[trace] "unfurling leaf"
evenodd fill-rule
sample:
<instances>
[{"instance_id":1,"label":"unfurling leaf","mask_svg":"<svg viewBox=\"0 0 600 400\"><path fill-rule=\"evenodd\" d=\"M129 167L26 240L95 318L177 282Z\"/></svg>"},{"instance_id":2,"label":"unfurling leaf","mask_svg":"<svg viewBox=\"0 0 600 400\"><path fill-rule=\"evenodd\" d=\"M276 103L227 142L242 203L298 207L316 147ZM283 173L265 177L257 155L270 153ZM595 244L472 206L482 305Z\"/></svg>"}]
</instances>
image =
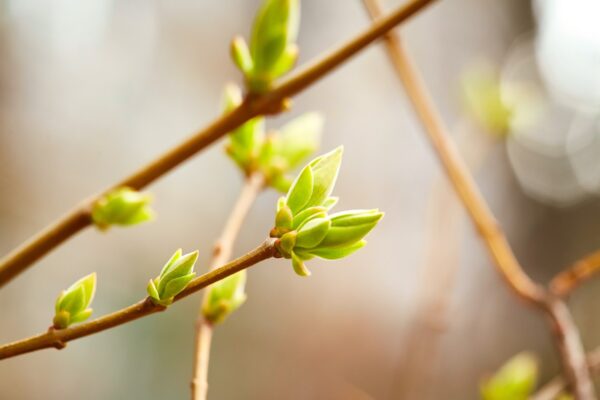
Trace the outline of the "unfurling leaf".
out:
<instances>
[{"instance_id":1,"label":"unfurling leaf","mask_svg":"<svg viewBox=\"0 0 600 400\"><path fill-rule=\"evenodd\" d=\"M87 319L91 314L93 309L89 308L94 297L96 286L96 274L92 273L77 281L67 289L61 292L57 298L55 304L55 315L53 321L53 325L55 329L63 329L74 323L81 322Z\"/></svg>"},{"instance_id":2,"label":"unfurling leaf","mask_svg":"<svg viewBox=\"0 0 600 400\"><path fill-rule=\"evenodd\" d=\"M241 306L246 300L245 288L246 276L246 271L241 271L215 283L208 288L208 293L203 304L202 311L205 319L213 324L222 323L227 317Z\"/></svg>"},{"instance_id":3,"label":"unfurling leaf","mask_svg":"<svg viewBox=\"0 0 600 400\"><path fill-rule=\"evenodd\" d=\"M127 187L123 187L115 190L107 194L98 200L93 206L91 214L92 220L97 227L103 230L107 229L112 225L119 225L124 226L133 225L154 219L154 213L149 206L151 199L150 195L141 193Z\"/></svg>"},{"instance_id":4,"label":"unfurling leaf","mask_svg":"<svg viewBox=\"0 0 600 400\"><path fill-rule=\"evenodd\" d=\"M159 276L153 279L151 279L147 287L147 291L150 297L155 304L166 306L170 305L176 295L183 291L195 276L194 267L198 257L198 251L182 255L181 249L178 249L163 267Z\"/></svg>"},{"instance_id":5,"label":"unfurling leaf","mask_svg":"<svg viewBox=\"0 0 600 400\"><path fill-rule=\"evenodd\" d=\"M481 388L481 395L483 400L504 400L508 399L515 400L527 400L535 388L538 372L538 367L536 359L532 354L524 352L515 356L502 366L500 370L491 377L483 381Z\"/></svg>"}]
</instances>

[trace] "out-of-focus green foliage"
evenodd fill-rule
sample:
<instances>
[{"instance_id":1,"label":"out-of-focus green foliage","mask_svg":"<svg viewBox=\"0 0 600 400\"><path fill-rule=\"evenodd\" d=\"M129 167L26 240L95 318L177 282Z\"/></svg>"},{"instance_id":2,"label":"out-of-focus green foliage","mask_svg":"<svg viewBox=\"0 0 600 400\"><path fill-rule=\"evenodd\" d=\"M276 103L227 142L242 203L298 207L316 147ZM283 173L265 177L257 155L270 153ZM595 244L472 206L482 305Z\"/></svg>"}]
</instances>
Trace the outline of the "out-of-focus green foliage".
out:
<instances>
[{"instance_id":1,"label":"out-of-focus green foliage","mask_svg":"<svg viewBox=\"0 0 600 400\"><path fill-rule=\"evenodd\" d=\"M492 376L484 380L481 385L481 395L483 400L527 400L532 393L535 387L538 375L538 366L536 358L531 353L523 352L513 357L508 361Z\"/></svg>"},{"instance_id":2,"label":"out-of-focus green foliage","mask_svg":"<svg viewBox=\"0 0 600 400\"><path fill-rule=\"evenodd\" d=\"M211 285L208 289L208 293L203 304L202 311L206 320L214 324L220 323L241 306L246 300L245 288L246 278L246 271L243 270Z\"/></svg>"},{"instance_id":3,"label":"out-of-focus green foliage","mask_svg":"<svg viewBox=\"0 0 600 400\"><path fill-rule=\"evenodd\" d=\"M117 225L126 226L138 224L153 219L155 214L149 205L152 199L150 195L142 193L126 187L115 190L107 194L98 200L93 206L91 215L94 223L98 228L103 230L107 229L112 225Z\"/></svg>"}]
</instances>

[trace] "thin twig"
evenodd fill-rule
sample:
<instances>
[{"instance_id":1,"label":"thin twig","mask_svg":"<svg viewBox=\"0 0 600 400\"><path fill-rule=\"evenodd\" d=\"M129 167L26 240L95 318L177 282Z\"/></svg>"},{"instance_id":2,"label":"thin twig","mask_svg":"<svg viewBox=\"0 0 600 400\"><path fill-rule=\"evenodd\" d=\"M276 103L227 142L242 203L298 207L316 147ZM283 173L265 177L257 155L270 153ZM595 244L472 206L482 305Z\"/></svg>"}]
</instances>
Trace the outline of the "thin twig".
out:
<instances>
[{"instance_id":1,"label":"thin twig","mask_svg":"<svg viewBox=\"0 0 600 400\"><path fill-rule=\"evenodd\" d=\"M600 251L596 251L579 260L552 279L550 283L550 290L556 295L560 297L566 297L576 288L581 284L600 272Z\"/></svg>"},{"instance_id":2,"label":"thin twig","mask_svg":"<svg viewBox=\"0 0 600 400\"><path fill-rule=\"evenodd\" d=\"M420 75L405 51L399 37L392 32L385 36L386 46L396 72L402 82L413 105L424 126L433 147L450 180L488 249L497 268L504 280L517 296L543 311L549 319L565 373L571 382L574 395L579 400L590 400L596 398L593 386L585 360L585 355L578 331L565 304L540 285L536 283L526 274L516 258L502 230L497 222L449 136L426 91ZM378 18L382 13L378 0L363 0L372 18Z\"/></svg>"},{"instance_id":3,"label":"thin twig","mask_svg":"<svg viewBox=\"0 0 600 400\"><path fill-rule=\"evenodd\" d=\"M53 347L58 349L64 348L67 342L112 328L148 315L165 310L166 307L155 305L148 297L128 307L91 321L60 330L51 329L47 332L28 338L0 346L0 360L43 349ZM212 284L233 274L274 256L276 252L274 245L275 240L270 238L258 247L244 255L212 271L195 278L182 292L175 297L174 301L177 301Z\"/></svg>"},{"instance_id":4,"label":"thin twig","mask_svg":"<svg viewBox=\"0 0 600 400\"><path fill-rule=\"evenodd\" d=\"M77 207L4 257L0 262L0 288L29 266L74 235L91 224L89 211L92 205L104 194L118 187L127 186L138 190L143 188L208 146L227 133L235 129L255 116L279 112L285 99L297 94L305 89L355 55L378 38L382 36L395 26L405 21L435 0L411 0L384 18L374 23L364 31L338 48L301 70L264 95L247 97L241 105L219 118L187 140L105 191L99 196L94 196Z\"/></svg>"},{"instance_id":5,"label":"thin twig","mask_svg":"<svg viewBox=\"0 0 600 400\"><path fill-rule=\"evenodd\" d=\"M227 261L231 256L233 245L245 218L251 206L264 185L264 179L261 173L252 173L248 177L227 221L224 229L220 237L215 244L211 261L210 260L209 271L211 271ZM208 369L213 328L213 325L204 318L201 309L196 323L195 338L195 351L193 375L191 385L192 400L202 400L206 399L208 387ZM208 292L205 292L204 296L205 300Z\"/></svg>"}]
</instances>

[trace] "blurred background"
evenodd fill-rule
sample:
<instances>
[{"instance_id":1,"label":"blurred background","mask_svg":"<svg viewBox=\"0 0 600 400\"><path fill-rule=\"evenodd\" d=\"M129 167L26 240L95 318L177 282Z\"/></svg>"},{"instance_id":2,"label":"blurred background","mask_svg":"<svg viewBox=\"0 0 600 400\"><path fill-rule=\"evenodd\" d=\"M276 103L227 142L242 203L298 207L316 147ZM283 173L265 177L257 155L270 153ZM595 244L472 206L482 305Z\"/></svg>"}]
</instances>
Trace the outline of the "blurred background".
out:
<instances>
[{"instance_id":1,"label":"blurred background","mask_svg":"<svg viewBox=\"0 0 600 400\"><path fill-rule=\"evenodd\" d=\"M342 198L339 209L379 207L387 214L364 250L340 262L311 261L312 278L297 278L287 261L274 260L250 269L247 302L215 335L209 375L210 399L477 399L480 379L522 349L537 353L544 382L559 371L551 337L541 317L515 299L500 280L470 223L448 187L381 45L374 45L296 98L292 112L267 121L272 128L306 111L320 111L326 119L322 151L344 144L345 158L335 193ZM202 1L198 0L1 0L0 11L0 253L6 253L83 198L106 187L185 138L218 115L223 85L241 78L229 58L229 40L236 34L248 34L259 0ZM596 0L443 0L413 18L400 29L439 109L474 171L484 193L526 269L534 278L544 282L577 258L600 247L600 201L600 119L600 6ZM50 254L0 292L0 342L6 342L40 332L49 326L57 293L88 272L98 271L99 284L93 310L97 317L145 297L145 285L178 246L188 251L199 248L203 266L241 187L242 177L218 143L151 186L159 219L152 223L102 234L90 228ZM187 399L192 366L193 328L201 296L193 296L163 313L70 344L64 351L47 350L0 362L0 399ZM369 19L359 1L302 0L301 64L340 44L368 26ZM596 316L600 279L587 283L569 300L587 349L600 345L600 324ZM258 197L234 249L237 256L259 244L271 227L278 194L271 190ZM402 3L389 0L386 8Z\"/></svg>"}]
</instances>

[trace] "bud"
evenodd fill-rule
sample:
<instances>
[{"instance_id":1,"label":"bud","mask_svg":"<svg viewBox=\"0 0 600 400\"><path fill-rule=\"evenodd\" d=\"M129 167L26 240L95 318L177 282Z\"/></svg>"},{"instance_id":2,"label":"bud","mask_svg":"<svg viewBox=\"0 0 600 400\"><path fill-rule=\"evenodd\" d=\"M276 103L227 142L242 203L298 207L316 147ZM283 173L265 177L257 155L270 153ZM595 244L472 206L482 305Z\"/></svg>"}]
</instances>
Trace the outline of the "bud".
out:
<instances>
[{"instance_id":1,"label":"bud","mask_svg":"<svg viewBox=\"0 0 600 400\"><path fill-rule=\"evenodd\" d=\"M298 47L294 44L298 31L300 14L299 9L299 0L265 0L257 14L253 25L249 50L244 41L239 38L233 39L231 51L234 62L244 75L250 91L257 93L264 92L270 88L273 80L288 72L293 67L298 56Z\"/></svg>"},{"instance_id":2,"label":"bud","mask_svg":"<svg viewBox=\"0 0 600 400\"><path fill-rule=\"evenodd\" d=\"M94 297L96 286L96 274L92 273L76 282L67 289L61 292L56 300L55 307L55 315L53 321L53 325L55 329L63 329L74 323L82 322L89 318L93 311L89 307Z\"/></svg>"},{"instance_id":3,"label":"bud","mask_svg":"<svg viewBox=\"0 0 600 400\"><path fill-rule=\"evenodd\" d=\"M154 219L154 213L149 206L151 199L150 195L141 193L126 187L115 189L115 190L105 195L94 204L91 215L93 222L99 229L104 230L108 229L112 225L119 225L124 226L133 225Z\"/></svg>"},{"instance_id":4,"label":"bud","mask_svg":"<svg viewBox=\"0 0 600 400\"><path fill-rule=\"evenodd\" d=\"M310 207L297 214L293 219L292 226L293 229L297 229L301 227L305 223L312 219L317 218L323 218L327 216L327 208L323 207Z\"/></svg>"},{"instance_id":5,"label":"bud","mask_svg":"<svg viewBox=\"0 0 600 400\"><path fill-rule=\"evenodd\" d=\"M274 152L285 160L287 170L295 168L318 148L324 123L324 119L321 114L314 112L309 112L298 117L289 122L280 129L280 134L276 136L274 144Z\"/></svg>"},{"instance_id":6,"label":"bud","mask_svg":"<svg viewBox=\"0 0 600 400\"><path fill-rule=\"evenodd\" d=\"M481 394L483 400L502 400L506 399L517 400L527 400L535 388L538 372L538 367L536 359L532 354L523 352L517 355L512 358L494 375L483 382L481 386Z\"/></svg>"},{"instance_id":7,"label":"bud","mask_svg":"<svg viewBox=\"0 0 600 400\"><path fill-rule=\"evenodd\" d=\"M327 218L316 218L310 220L300 228L297 235L295 247L304 248L314 248L324 239L331 226L331 221Z\"/></svg>"},{"instance_id":8,"label":"bud","mask_svg":"<svg viewBox=\"0 0 600 400\"><path fill-rule=\"evenodd\" d=\"M377 224L384 214L375 208L374 210L354 210L338 213L331 215L331 227L328 231L326 236L319 244L319 248L336 248L349 246L363 239Z\"/></svg>"},{"instance_id":9,"label":"bud","mask_svg":"<svg viewBox=\"0 0 600 400\"><path fill-rule=\"evenodd\" d=\"M247 297L245 293L246 271L241 271L215 283L208 288L208 293L203 304L202 311L205 319L214 324L220 323L241 306L245 301Z\"/></svg>"},{"instance_id":10,"label":"bud","mask_svg":"<svg viewBox=\"0 0 600 400\"><path fill-rule=\"evenodd\" d=\"M286 205L278 210L276 214L275 225L277 228L289 230L292 226L293 216L291 209Z\"/></svg>"},{"instance_id":11,"label":"bud","mask_svg":"<svg viewBox=\"0 0 600 400\"><path fill-rule=\"evenodd\" d=\"M226 146L227 153L240 168L245 172L250 171L254 166L258 157L265 140L265 135L264 118L260 117L256 117L248 121L237 128L228 135L229 140ZM242 97L241 90L235 84L228 84L225 89L224 93L223 108L226 113L238 106L242 103Z\"/></svg>"},{"instance_id":12,"label":"bud","mask_svg":"<svg viewBox=\"0 0 600 400\"><path fill-rule=\"evenodd\" d=\"M155 304L166 306L171 304L174 297L186 288L189 283L196 275L193 269L198 257L198 251L182 255L182 250L178 249L164 266L159 276L155 279L151 279L147 287L147 291L150 297Z\"/></svg>"},{"instance_id":13,"label":"bud","mask_svg":"<svg viewBox=\"0 0 600 400\"><path fill-rule=\"evenodd\" d=\"M246 75L251 75L254 67L253 60L245 40L241 37L237 36L231 41L231 55L234 62L239 69Z\"/></svg>"}]
</instances>

